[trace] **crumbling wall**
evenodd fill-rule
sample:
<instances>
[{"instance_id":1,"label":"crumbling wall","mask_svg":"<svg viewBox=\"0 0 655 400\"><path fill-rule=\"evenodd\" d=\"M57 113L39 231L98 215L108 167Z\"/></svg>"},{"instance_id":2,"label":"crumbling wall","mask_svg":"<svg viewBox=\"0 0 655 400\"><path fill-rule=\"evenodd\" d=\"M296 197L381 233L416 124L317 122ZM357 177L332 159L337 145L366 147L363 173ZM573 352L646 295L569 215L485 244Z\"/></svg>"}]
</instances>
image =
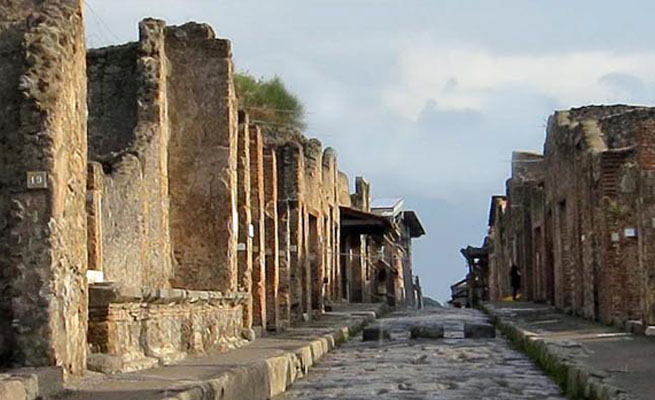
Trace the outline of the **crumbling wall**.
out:
<instances>
[{"instance_id":1,"label":"crumbling wall","mask_svg":"<svg viewBox=\"0 0 655 400\"><path fill-rule=\"evenodd\" d=\"M84 26L82 4L76 0L40 1L4 2L0 8L2 19L0 23L0 138L3 147L0 162L0 321L0 366L41 366L60 365L67 373L80 374L85 370L86 353L87 293L85 276L87 260L85 199L86 191L86 72Z\"/></svg>"},{"instance_id":2,"label":"crumbling wall","mask_svg":"<svg viewBox=\"0 0 655 400\"><path fill-rule=\"evenodd\" d=\"M168 173L167 169L168 145L167 104L165 76L166 64L164 53L164 21L145 20L139 26L140 38L138 43L92 50L87 54L89 99L89 127L88 134L89 159L102 164L103 177L98 177L101 211L93 223L102 227L102 263L105 280L136 287L168 287L172 272L169 224Z\"/></svg>"},{"instance_id":3,"label":"crumbling wall","mask_svg":"<svg viewBox=\"0 0 655 400\"><path fill-rule=\"evenodd\" d=\"M355 189L355 193L351 196L352 202L352 206L359 209L363 211L370 212L370 205L371 199L370 188L370 184L367 180L362 177L356 177Z\"/></svg>"},{"instance_id":4,"label":"crumbling wall","mask_svg":"<svg viewBox=\"0 0 655 400\"><path fill-rule=\"evenodd\" d=\"M641 213L648 208L640 192L642 169L641 155L647 157L649 140L641 141L642 134L652 128L652 111L646 108L625 106L599 107L594 106L557 113L550 119L545 146L545 161L548 167L543 188L539 187L529 197L538 199L534 205L530 205L533 231L536 242L532 247L535 270L530 274L535 280L535 299L551 298L558 307L609 323L621 324L630 319L641 319L644 314L643 281L646 254L641 235L649 235ZM543 192L543 202L539 199Z\"/></svg>"},{"instance_id":5,"label":"crumbling wall","mask_svg":"<svg viewBox=\"0 0 655 400\"><path fill-rule=\"evenodd\" d=\"M216 39L213 30L207 25L189 23L182 26L166 28L166 54L171 68L166 82L169 96L170 141L169 145L170 225L175 267L175 286L185 288L233 291L237 289L237 271L236 258L238 219L236 208L236 162L237 116L232 75L233 71L231 45L228 40Z\"/></svg>"},{"instance_id":6,"label":"crumbling wall","mask_svg":"<svg viewBox=\"0 0 655 400\"><path fill-rule=\"evenodd\" d=\"M532 204L531 203L533 191L537 190L538 185L543 179L543 155L526 152L514 152L512 156L512 176L507 182L507 196L509 207L509 228L508 235L513 243L512 248L511 262L517 265L522 274L521 293L526 300L534 300L535 294L533 244Z\"/></svg>"},{"instance_id":7,"label":"crumbling wall","mask_svg":"<svg viewBox=\"0 0 655 400\"><path fill-rule=\"evenodd\" d=\"M338 202L340 206L352 207L350 195L350 186L347 174L341 171L338 171L338 183L337 181L338 189L337 187L338 193Z\"/></svg>"}]
</instances>

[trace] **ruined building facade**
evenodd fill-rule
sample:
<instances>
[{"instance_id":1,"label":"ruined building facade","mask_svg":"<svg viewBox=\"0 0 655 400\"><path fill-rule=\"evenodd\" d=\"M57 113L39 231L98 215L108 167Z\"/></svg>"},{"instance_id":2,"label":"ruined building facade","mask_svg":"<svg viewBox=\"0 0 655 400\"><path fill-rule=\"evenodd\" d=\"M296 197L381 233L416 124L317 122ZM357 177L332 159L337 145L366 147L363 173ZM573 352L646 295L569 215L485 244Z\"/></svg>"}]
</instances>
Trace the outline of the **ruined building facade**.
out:
<instances>
[{"instance_id":1,"label":"ruined building facade","mask_svg":"<svg viewBox=\"0 0 655 400\"><path fill-rule=\"evenodd\" d=\"M256 337L317 317L336 302L386 301L396 305L415 304L411 275L411 238L424 234L415 213L407 214L408 228L401 230L398 221L371 212L369 183L358 177L352 198L347 176L339 170L336 151L293 130L276 129L251 123L246 112L240 111L233 83L232 44L216 37L211 27L202 23L168 26L162 21L148 18L140 23L137 42L86 51L83 12L80 0L4 2L0 27L0 144L0 368L59 366L68 375L82 375L86 369L112 373L136 370L174 362L188 356L245 345ZM386 242L401 262L388 268L394 273L376 275L381 268L367 256ZM377 285L392 288L382 297L370 288ZM373 283L372 275L385 281Z\"/></svg>"},{"instance_id":2,"label":"ruined building facade","mask_svg":"<svg viewBox=\"0 0 655 400\"><path fill-rule=\"evenodd\" d=\"M592 319L621 326L629 322L639 330L655 324L654 288L655 224L655 110L650 107L613 106L595 106L556 112L549 121L543 155L515 152L512 162L512 176L507 183L506 205L492 204L488 246L490 275L497 278L490 281L491 300L498 300L509 295L509 267L515 263L522 271L522 295L529 300L548 302L561 309Z\"/></svg>"}]
</instances>

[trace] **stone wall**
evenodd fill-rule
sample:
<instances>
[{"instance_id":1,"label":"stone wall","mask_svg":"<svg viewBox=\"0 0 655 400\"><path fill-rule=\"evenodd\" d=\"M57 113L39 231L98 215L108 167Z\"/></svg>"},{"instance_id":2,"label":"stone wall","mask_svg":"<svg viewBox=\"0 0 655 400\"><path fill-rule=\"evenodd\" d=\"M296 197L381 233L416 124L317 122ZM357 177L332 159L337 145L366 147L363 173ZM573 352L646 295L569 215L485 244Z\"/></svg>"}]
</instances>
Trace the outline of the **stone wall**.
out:
<instances>
[{"instance_id":1,"label":"stone wall","mask_svg":"<svg viewBox=\"0 0 655 400\"><path fill-rule=\"evenodd\" d=\"M507 250L507 230L505 213L507 204L506 196L493 196L491 202L491 206L489 222L488 247L489 247L489 289L488 291L490 300L495 301L501 300L511 294L509 283L509 273L510 271L509 260L506 254Z\"/></svg>"},{"instance_id":2,"label":"stone wall","mask_svg":"<svg viewBox=\"0 0 655 400\"><path fill-rule=\"evenodd\" d=\"M337 186L338 182L338 167L337 154L335 150L329 147L323 151L322 161L321 184L324 220L324 228L323 233L325 245L324 258L326 285L325 291L326 301L332 302L338 299L340 279L339 262L339 248L338 244L340 219Z\"/></svg>"},{"instance_id":3,"label":"stone wall","mask_svg":"<svg viewBox=\"0 0 655 400\"><path fill-rule=\"evenodd\" d=\"M650 244L653 233L653 149L655 141L655 112L652 108L621 106L596 106L557 112L549 120L543 162L538 155L516 154L512 177L508 182L508 210L501 213L496 206L495 217L490 228L490 289L492 300L503 296L498 280L504 274L501 263L516 262L522 269L525 284L523 291L527 299L551 302L559 308L600 321L621 325L630 320L638 320L645 324L653 324L652 268L653 250ZM533 166L532 171L518 166L520 162Z\"/></svg>"},{"instance_id":4,"label":"stone wall","mask_svg":"<svg viewBox=\"0 0 655 400\"><path fill-rule=\"evenodd\" d=\"M243 293L225 294L218 292L175 289L142 289L126 287L114 284L92 285L89 309L89 345L92 352L89 357L89 369L108 373L125 372L163 365L183 359L189 353L204 353L214 351L223 351L243 345L246 341L242 337L242 327L243 323L242 304L249 296Z\"/></svg>"},{"instance_id":5,"label":"stone wall","mask_svg":"<svg viewBox=\"0 0 655 400\"><path fill-rule=\"evenodd\" d=\"M166 28L166 50L170 70L166 82L169 98L170 141L169 148L170 225L175 271L175 286L205 290L233 291L237 289L237 269L236 260L238 217L236 207L236 166L237 114L232 76L231 45L228 40L216 39L213 30L207 25L191 23L182 26Z\"/></svg>"},{"instance_id":6,"label":"stone wall","mask_svg":"<svg viewBox=\"0 0 655 400\"><path fill-rule=\"evenodd\" d=\"M523 278L521 283L523 296L530 300L534 299L535 284L534 278L533 235L532 211L533 206L531 202L533 193L544 180L544 164L542 155L528 152L514 152L512 156L512 176L507 182L507 197L510 226L509 227L511 247L510 263L518 266ZM500 278L509 280L509 273L505 276Z\"/></svg>"},{"instance_id":7,"label":"stone wall","mask_svg":"<svg viewBox=\"0 0 655 400\"><path fill-rule=\"evenodd\" d=\"M89 99L88 147L90 159L102 166L102 173L94 179L98 193L101 212L92 222L101 229L102 241L101 265L106 280L137 287L168 287L172 276L170 236L169 230L168 155L167 94L164 80L166 64L164 52L164 22L145 19L139 26L140 38L138 43L89 51L87 55ZM94 173L101 173L97 167Z\"/></svg>"},{"instance_id":8,"label":"stone wall","mask_svg":"<svg viewBox=\"0 0 655 400\"><path fill-rule=\"evenodd\" d=\"M140 37L137 43L89 51L87 60L89 69L89 150L90 154L87 217L89 221L88 253L95 269L104 271L104 280L91 286L88 339L92 352L89 357L90 368L106 372L129 371L168 363L185 357L187 353L223 349L222 343L243 344L241 327L248 329L252 326L250 227L250 134L247 120L237 129L236 101L232 84L231 48L227 40L216 39L210 26L192 23L177 27L167 27L163 21L147 19L139 24ZM237 239L246 245L237 270ZM253 339L250 332L243 336Z\"/></svg>"},{"instance_id":9,"label":"stone wall","mask_svg":"<svg viewBox=\"0 0 655 400\"><path fill-rule=\"evenodd\" d=\"M338 180L337 185L338 185L337 189L338 193L338 202L340 206L345 206L350 207L352 206L351 202L350 193L350 186L347 174L341 171L338 171Z\"/></svg>"},{"instance_id":10,"label":"stone wall","mask_svg":"<svg viewBox=\"0 0 655 400\"><path fill-rule=\"evenodd\" d=\"M85 273L87 268L85 199L86 195L86 73L83 11L81 1L40 1L4 2L0 8L0 75L0 140L3 144L0 166L0 318L0 362L1 366L62 366L67 373L79 374L85 369L86 351L85 340L87 295Z\"/></svg>"},{"instance_id":11,"label":"stone wall","mask_svg":"<svg viewBox=\"0 0 655 400\"><path fill-rule=\"evenodd\" d=\"M234 88L231 42L217 38L209 25L192 23L176 27L151 18L140 22L138 42L85 51L82 3L77 0L26 0L0 5L0 75L0 139L4 146L0 162L0 367L61 365L68 374L82 374L88 368L109 373L130 371L174 362L192 353L218 351L241 345L254 338L251 329L276 331L324 312L329 303L345 300L372 301L373 274L367 237L359 234L346 244L342 242L340 206L352 205L347 176L339 170L335 151L293 129L267 128L265 136L242 112L239 116ZM357 179L357 207L370 212L370 189L367 181ZM403 297L403 277L401 272L385 291L392 297ZM400 269L404 255L393 248L384 270ZM352 255L343 264L344 251Z\"/></svg>"}]
</instances>

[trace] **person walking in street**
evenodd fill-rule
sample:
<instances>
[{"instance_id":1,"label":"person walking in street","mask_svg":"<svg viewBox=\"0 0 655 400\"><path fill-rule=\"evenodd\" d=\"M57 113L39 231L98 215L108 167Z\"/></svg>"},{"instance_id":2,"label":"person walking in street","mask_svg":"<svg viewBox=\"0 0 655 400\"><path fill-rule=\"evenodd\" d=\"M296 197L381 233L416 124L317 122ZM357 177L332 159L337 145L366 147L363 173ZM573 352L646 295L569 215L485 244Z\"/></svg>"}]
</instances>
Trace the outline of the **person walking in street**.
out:
<instances>
[{"instance_id":1,"label":"person walking in street","mask_svg":"<svg viewBox=\"0 0 655 400\"><path fill-rule=\"evenodd\" d=\"M521 274L519 268L514 264L512 264L510 272L510 280L512 291L512 298L515 302L518 298L518 294L520 289L521 283Z\"/></svg>"}]
</instances>

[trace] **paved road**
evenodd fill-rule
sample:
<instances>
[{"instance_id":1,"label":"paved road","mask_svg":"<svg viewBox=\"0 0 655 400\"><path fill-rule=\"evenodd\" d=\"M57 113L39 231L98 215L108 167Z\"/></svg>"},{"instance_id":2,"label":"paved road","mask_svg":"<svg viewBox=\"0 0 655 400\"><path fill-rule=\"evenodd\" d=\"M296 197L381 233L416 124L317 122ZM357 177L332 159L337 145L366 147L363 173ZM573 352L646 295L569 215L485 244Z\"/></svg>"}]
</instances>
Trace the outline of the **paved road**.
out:
<instances>
[{"instance_id":1,"label":"paved road","mask_svg":"<svg viewBox=\"0 0 655 400\"><path fill-rule=\"evenodd\" d=\"M296 382L290 390L275 400L364 399L389 399L422 400L426 399L467 400L533 399L546 400L565 399L556 385L526 357L510 347L502 337L494 339L463 339L462 329L465 321L486 321L486 316L475 310L449 309L431 309L419 312L397 312L380 321L392 332L392 341L381 344L361 341L361 335L329 355L304 378ZM410 340L408 332L410 326L442 323L446 330L446 338L439 340Z\"/></svg>"}]
</instances>

